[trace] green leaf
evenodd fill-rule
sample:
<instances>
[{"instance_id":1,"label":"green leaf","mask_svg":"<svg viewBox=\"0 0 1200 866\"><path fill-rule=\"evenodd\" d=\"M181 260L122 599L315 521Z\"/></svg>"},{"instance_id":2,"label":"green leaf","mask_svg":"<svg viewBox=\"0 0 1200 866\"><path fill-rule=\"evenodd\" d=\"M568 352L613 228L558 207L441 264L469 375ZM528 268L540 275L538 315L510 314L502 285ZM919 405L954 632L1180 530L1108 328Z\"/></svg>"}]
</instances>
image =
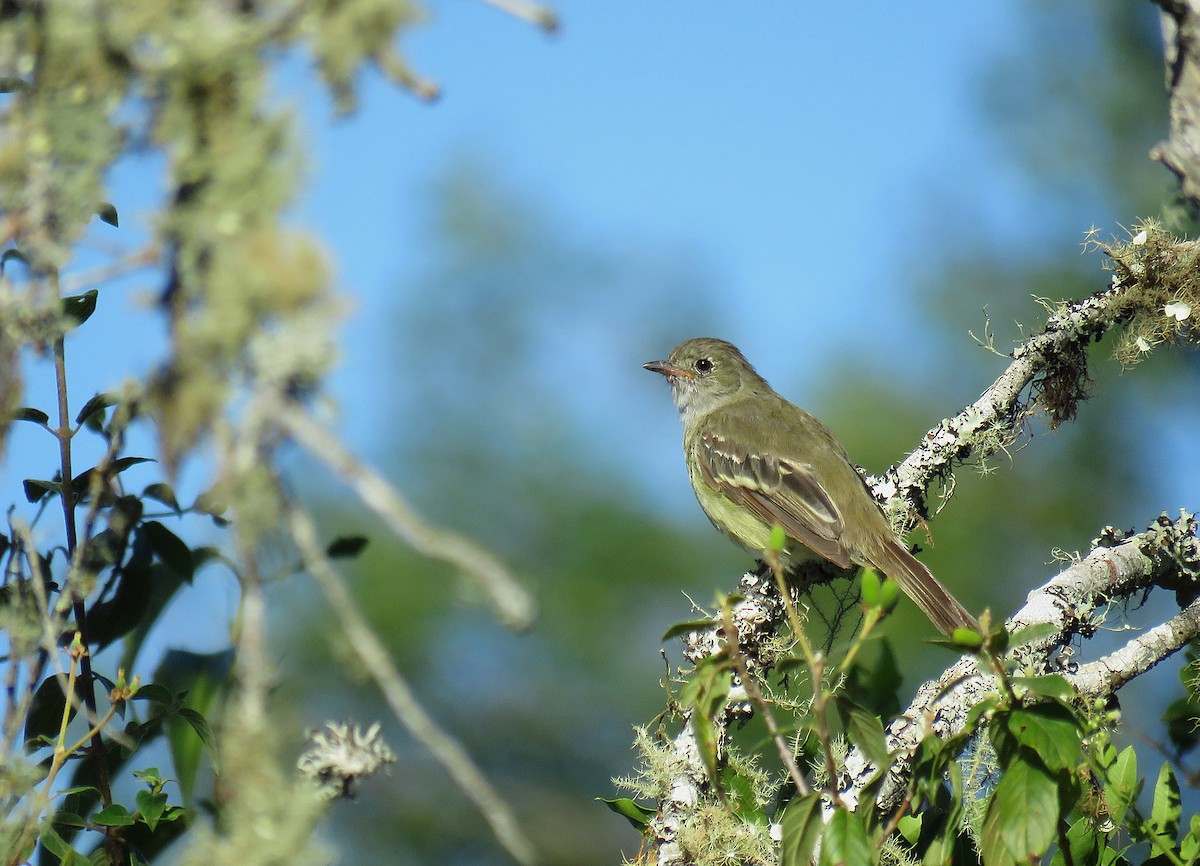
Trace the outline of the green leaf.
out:
<instances>
[{"instance_id":1,"label":"green leaf","mask_svg":"<svg viewBox=\"0 0 1200 866\"><path fill-rule=\"evenodd\" d=\"M1105 789L1105 800L1113 822L1119 827L1123 825L1126 811L1136 798L1140 788L1137 766L1137 758L1133 746L1128 746L1119 755L1113 765L1107 772L1107 783Z\"/></svg>"},{"instance_id":2,"label":"green leaf","mask_svg":"<svg viewBox=\"0 0 1200 866\"><path fill-rule=\"evenodd\" d=\"M644 833L648 827L649 820L656 814L656 810L642 806L629 798L616 798L612 799L596 798L614 812L626 818L639 832Z\"/></svg>"},{"instance_id":3,"label":"green leaf","mask_svg":"<svg viewBox=\"0 0 1200 866\"><path fill-rule=\"evenodd\" d=\"M766 825L767 821L765 812L756 795L754 786L749 778L727 765L722 768L720 773L721 787L727 794L732 812L744 822Z\"/></svg>"},{"instance_id":4,"label":"green leaf","mask_svg":"<svg viewBox=\"0 0 1200 866\"><path fill-rule=\"evenodd\" d=\"M95 213L102 221L114 227L119 227L119 219L117 210L115 206L108 202L102 202L97 207Z\"/></svg>"},{"instance_id":5,"label":"green leaf","mask_svg":"<svg viewBox=\"0 0 1200 866\"><path fill-rule=\"evenodd\" d=\"M217 745L211 727L203 715L196 710L189 707L184 707L179 710L179 716L188 723L209 750L215 773L220 771L217 756Z\"/></svg>"},{"instance_id":6,"label":"green leaf","mask_svg":"<svg viewBox=\"0 0 1200 866\"><path fill-rule=\"evenodd\" d=\"M717 750L716 733L710 716L697 710L693 709L690 718L691 727L698 751L703 762L709 779L715 779L717 775Z\"/></svg>"},{"instance_id":7,"label":"green leaf","mask_svg":"<svg viewBox=\"0 0 1200 866\"><path fill-rule=\"evenodd\" d=\"M47 851L59 859L62 866L73 866L84 862L83 857L68 844L49 822L44 822L42 826L38 837L41 844Z\"/></svg>"},{"instance_id":8,"label":"green leaf","mask_svg":"<svg viewBox=\"0 0 1200 866\"><path fill-rule=\"evenodd\" d=\"M143 770L137 770L133 771L134 777L150 786L151 789L161 788L164 782L158 767L149 767Z\"/></svg>"},{"instance_id":9,"label":"green leaf","mask_svg":"<svg viewBox=\"0 0 1200 866\"><path fill-rule=\"evenodd\" d=\"M149 790L139 790L135 796L135 800L140 817L147 825L151 831L155 830L167 807L167 794L163 792L156 793Z\"/></svg>"},{"instance_id":10,"label":"green leaf","mask_svg":"<svg viewBox=\"0 0 1200 866\"><path fill-rule=\"evenodd\" d=\"M1066 862L1079 865L1096 863L1100 849L1104 841L1103 836L1097 828L1095 821L1089 817L1081 817L1071 824L1066 834L1068 859L1064 858Z\"/></svg>"},{"instance_id":11,"label":"green leaf","mask_svg":"<svg viewBox=\"0 0 1200 866\"><path fill-rule=\"evenodd\" d=\"M715 626L715 621L711 618L680 622L673 625L663 634L660 640L665 641L674 637L692 632L701 631L711 631Z\"/></svg>"},{"instance_id":12,"label":"green leaf","mask_svg":"<svg viewBox=\"0 0 1200 866\"><path fill-rule=\"evenodd\" d=\"M880 718L869 711L843 696L837 696L836 701L838 710L851 743L857 746L877 768L884 769L890 765L889 752L886 742L884 729Z\"/></svg>"},{"instance_id":13,"label":"green leaf","mask_svg":"<svg viewBox=\"0 0 1200 866\"><path fill-rule=\"evenodd\" d=\"M89 399L78 412L75 418L75 423L80 425L96 413L116 404L117 400L115 396L104 392L98 392Z\"/></svg>"},{"instance_id":14,"label":"green leaf","mask_svg":"<svg viewBox=\"0 0 1200 866\"><path fill-rule=\"evenodd\" d=\"M114 803L104 808L93 817L93 823L103 826L130 826L134 824L135 820L126 807L120 804Z\"/></svg>"},{"instance_id":15,"label":"green leaf","mask_svg":"<svg viewBox=\"0 0 1200 866\"><path fill-rule=\"evenodd\" d=\"M1180 845L1180 853L1185 862L1192 863L1200 856L1200 815L1191 815L1189 831L1184 837Z\"/></svg>"},{"instance_id":16,"label":"green leaf","mask_svg":"<svg viewBox=\"0 0 1200 866\"><path fill-rule=\"evenodd\" d=\"M100 792L98 788L88 785L80 785L53 792L55 797L64 797L76 794L85 793L99 795Z\"/></svg>"},{"instance_id":17,"label":"green leaf","mask_svg":"<svg viewBox=\"0 0 1200 866\"><path fill-rule=\"evenodd\" d=\"M87 321L95 311L99 290L91 289L79 295L61 298L63 314L73 322L73 326L77 327Z\"/></svg>"},{"instance_id":18,"label":"green leaf","mask_svg":"<svg viewBox=\"0 0 1200 866\"><path fill-rule=\"evenodd\" d=\"M326 554L330 559L347 558L357 558L369 543L368 537L358 535L351 536L341 536L333 540L326 549Z\"/></svg>"},{"instance_id":19,"label":"green leaf","mask_svg":"<svg viewBox=\"0 0 1200 866\"><path fill-rule=\"evenodd\" d=\"M898 821L897 828L901 835L910 846L916 846L920 837L922 826L922 815L906 815Z\"/></svg>"},{"instance_id":20,"label":"green leaf","mask_svg":"<svg viewBox=\"0 0 1200 866\"><path fill-rule=\"evenodd\" d=\"M1061 704L1054 702L1011 711L1005 720L1007 729L1019 743L1034 752L1044 765L1051 771L1071 771L1078 765L1081 755L1081 734L1078 722L1073 713Z\"/></svg>"},{"instance_id":21,"label":"green leaf","mask_svg":"<svg viewBox=\"0 0 1200 866\"><path fill-rule=\"evenodd\" d=\"M141 526L141 531L147 539L152 549L160 561L185 581L190 583L194 574L194 564L191 550L182 540L158 521L145 521Z\"/></svg>"},{"instance_id":22,"label":"green leaf","mask_svg":"<svg viewBox=\"0 0 1200 866\"><path fill-rule=\"evenodd\" d=\"M50 419L48 415L40 410L30 407L20 407L13 412L12 419L15 421L26 421L47 427Z\"/></svg>"},{"instance_id":23,"label":"green leaf","mask_svg":"<svg viewBox=\"0 0 1200 866\"><path fill-rule=\"evenodd\" d=\"M820 795L816 792L811 790L808 794L791 799L780 818L781 837L779 866L810 866L812 859L812 853L823 827Z\"/></svg>"},{"instance_id":24,"label":"green leaf","mask_svg":"<svg viewBox=\"0 0 1200 866\"><path fill-rule=\"evenodd\" d=\"M68 827L78 829L84 829L90 826L90 822L85 818L77 813L66 811L57 811L52 817L52 822L55 827Z\"/></svg>"},{"instance_id":25,"label":"green leaf","mask_svg":"<svg viewBox=\"0 0 1200 866\"><path fill-rule=\"evenodd\" d=\"M1001 866L1005 864L1028 864L1042 857L1055 838L1059 816L1057 783L1043 768L1025 760L1017 759L1010 765L993 792L987 806L982 829L981 846L985 866Z\"/></svg>"},{"instance_id":26,"label":"green leaf","mask_svg":"<svg viewBox=\"0 0 1200 866\"><path fill-rule=\"evenodd\" d=\"M1008 649L1013 649L1027 644L1041 641L1058 635L1060 631L1059 627L1051 623L1034 623L1011 634Z\"/></svg>"},{"instance_id":27,"label":"green leaf","mask_svg":"<svg viewBox=\"0 0 1200 866\"><path fill-rule=\"evenodd\" d=\"M36 748L43 742L42 738L50 742L56 741L60 731L66 700L63 689L55 675L50 675L41 682L33 694L27 715L24 734L27 752ZM73 705L69 712L69 718L73 718L76 712Z\"/></svg>"},{"instance_id":28,"label":"green leaf","mask_svg":"<svg viewBox=\"0 0 1200 866\"><path fill-rule=\"evenodd\" d=\"M181 510L173 489L171 485L164 482L152 483L143 489L142 497L151 499L167 506L179 514Z\"/></svg>"},{"instance_id":29,"label":"green leaf","mask_svg":"<svg viewBox=\"0 0 1200 866\"><path fill-rule=\"evenodd\" d=\"M167 720L167 738L173 761L174 775L183 794L185 806L190 803L201 756L207 747L215 770L219 771L218 755L205 715L217 707L220 694L231 674L234 653L232 649L210 654L193 653L185 650L171 649L166 654L151 679L175 694L186 692L185 705Z\"/></svg>"},{"instance_id":30,"label":"green leaf","mask_svg":"<svg viewBox=\"0 0 1200 866\"><path fill-rule=\"evenodd\" d=\"M1152 807L1149 822L1151 831L1157 836L1169 842L1170 847L1174 848L1179 832L1181 809L1180 791L1178 781L1170 764L1164 763L1161 767L1155 787Z\"/></svg>"},{"instance_id":31,"label":"green leaf","mask_svg":"<svg viewBox=\"0 0 1200 866\"><path fill-rule=\"evenodd\" d=\"M1073 700L1076 694L1075 689L1060 675L1052 674L1040 676L1016 676L1011 679L1012 684L1018 688L1022 688L1030 694L1051 698L1066 702Z\"/></svg>"},{"instance_id":32,"label":"green leaf","mask_svg":"<svg viewBox=\"0 0 1200 866\"><path fill-rule=\"evenodd\" d=\"M22 483L25 497L29 503L35 504L50 494L61 494L62 488L61 483L54 481L49 481L37 479L24 479Z\"/></svg>"},{"instance_id":33,"label":"green leaf","mask_svg":"<svg viewBox=\"0 0 1200 866\"><path fill-rule=\"evenodd\" d=\"M860 815L843 809L836 809L826 826L821 838L820 866L841 866L841 864L868 864L875 862L871 852L872 848Z\"/></svg>"}]
</instances>

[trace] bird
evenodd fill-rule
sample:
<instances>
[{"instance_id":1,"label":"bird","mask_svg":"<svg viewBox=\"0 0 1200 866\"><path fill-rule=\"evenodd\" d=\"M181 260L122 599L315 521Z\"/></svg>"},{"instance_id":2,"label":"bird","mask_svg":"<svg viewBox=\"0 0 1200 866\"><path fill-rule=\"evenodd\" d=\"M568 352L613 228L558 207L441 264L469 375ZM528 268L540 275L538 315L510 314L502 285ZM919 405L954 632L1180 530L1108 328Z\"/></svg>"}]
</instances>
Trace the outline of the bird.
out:
<instances>
[{"instance_id":1,"label":"bird","mask_svg":"<svg viewBox=\"0 0 1200 866\"><path fill-rule=\"evenodd\" d=\"M744 548L765 559L772 554L772 527L781 526L787 540L777 555L787 569L821 558L842 569L866 565L893 579L944 635L960 628L980 631L973 616L896 537L883 511L835 435L815 417L778 394L733 344L719 338L703 337L684 340L663 360L646 362L642 367L666 377L682 421L685 464L697 501L714 526Z\"/></svg>"}]
</instances>

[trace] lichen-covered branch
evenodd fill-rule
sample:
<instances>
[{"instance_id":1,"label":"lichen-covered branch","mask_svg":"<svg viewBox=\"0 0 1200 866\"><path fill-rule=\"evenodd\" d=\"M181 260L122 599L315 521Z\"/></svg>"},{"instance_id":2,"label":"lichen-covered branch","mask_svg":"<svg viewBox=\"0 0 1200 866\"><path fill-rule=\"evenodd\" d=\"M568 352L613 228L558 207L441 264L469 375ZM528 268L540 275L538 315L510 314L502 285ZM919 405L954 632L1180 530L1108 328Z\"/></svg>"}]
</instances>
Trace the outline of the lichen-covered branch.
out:
<instances>
[{"instance_id":1,"label":"lichen-covered branch","mask_svg":"<svg viewBox=\"0 0 1200 866\"><path fill-rule=\"evenodd\" d=\"M1168 139L1157 144L1151 151L1151 157L1161 162L1179 177L1182 195L1194 204L1200 203L1200 55L1200 3L1195 0L1158 0L1163 35L1166 86L1170 97L1170 131Z\"/></svg>"},{"instance_id":2,"label":"lichen-covered branch","mask_svg":"<svg viewBox=\"0 0 1200 866\"><path fill-rule=\"evenodd\" d=\"M1016 442L1038 411L1046 413L1051 429L1074 418L1080 401L1086 399L1089 380L1087 346L1118 326L1126 326L1117 347L1118 360L1129 367L1161 342L1196 342L1198 329L1188 327L1200 313L1200 278L1196 267L1199 248L1196 241L1176 239L1148 223L1125 244L1098 245L1109 257L1113 272L1110 288L1083 299L1062 304L1053 310L1042 330L1011 351L1012 363L976 401L928 431L917 448L905 460L876 479L870 479L877 498L886 503L897 528L907 531L928 514L927 498L934 483L949 478L955 466L974 460L983 460Z\"/></svg>"},{"instance_id":3,"label":"lichen-covered branch","mask_svg":"<svg viewBox=\"0 0 1200 866\"><path fill-rule=\"evenodd\" d=\"M1200 634L1200 606L1194 601L1165 624L1152 628L1114 652L1082 666L1064 659L1061 666L1053 653L1077 637L1087 638L1096 632L1092 613L1106 605L1128 603L1154 586L1183 591L1200 586L1200 546L1195 515L1183 510L1175 521L1161 515L1146 531L1127 538L1109 527L1096 541L1090 554L1029 594L1026 604L1006 623L1011 633L1040 623L1054 626L1050 633L1017 649L1031 673L1060 673L1086 697L1109 696L1128 680L1150 669ZM893 807L904 789L910 768L904 757L912 753L923 738L931 734L945 739L963 730L969 710L996 686L992 674L980 670L975 657L964 657L937 678L924 684L906 711L889 725L886 733L888 749L903 756L895 762L877 802L884 808ZM848 754L841 786L843 799L852 803L876 769L858 749Z\"/></svg>"}]
</instances>

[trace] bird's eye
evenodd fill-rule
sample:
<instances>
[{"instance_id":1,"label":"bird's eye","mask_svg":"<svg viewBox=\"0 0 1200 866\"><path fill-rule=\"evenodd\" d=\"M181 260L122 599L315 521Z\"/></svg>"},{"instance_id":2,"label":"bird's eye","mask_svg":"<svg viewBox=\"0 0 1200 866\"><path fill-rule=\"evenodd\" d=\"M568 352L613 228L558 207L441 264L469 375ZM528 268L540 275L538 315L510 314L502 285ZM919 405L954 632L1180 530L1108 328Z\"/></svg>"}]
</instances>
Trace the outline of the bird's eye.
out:
<instances>
[{"instance_id":1,"label":"bird's eye","mask_svg":"<svg viewBox=\"0 0 1200 866\"><path fill-rule=\"evenodd\" d=\"M709 373L714 367L713 361L707 358L701 358L695 362L695 369L701 373Z\"/></svg>"}]
</instances>

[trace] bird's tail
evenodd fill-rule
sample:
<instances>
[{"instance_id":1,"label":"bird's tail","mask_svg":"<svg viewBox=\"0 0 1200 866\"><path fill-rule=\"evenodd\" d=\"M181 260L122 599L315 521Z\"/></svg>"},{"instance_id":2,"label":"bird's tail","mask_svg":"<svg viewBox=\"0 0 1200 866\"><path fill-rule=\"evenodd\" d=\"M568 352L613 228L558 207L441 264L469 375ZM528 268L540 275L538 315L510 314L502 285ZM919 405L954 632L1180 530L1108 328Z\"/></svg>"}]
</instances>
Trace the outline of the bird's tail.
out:
<instances>
[{"instance_id":1,"label":"bird's tail","mask_svg":"<svg viewBox=\"0 0 1200 866\"><path fill-rule=\"evenodd\" d=\"M935 578L925 565L915 558L898 541L888 540L878 556L872 558L872 563L887 576L893 578L905 594L915 602L935 626L944 634L950 636L955 628L965 628L978 631L980 627L975 619L947 589Z\"/></svg>"}]
</instances>

